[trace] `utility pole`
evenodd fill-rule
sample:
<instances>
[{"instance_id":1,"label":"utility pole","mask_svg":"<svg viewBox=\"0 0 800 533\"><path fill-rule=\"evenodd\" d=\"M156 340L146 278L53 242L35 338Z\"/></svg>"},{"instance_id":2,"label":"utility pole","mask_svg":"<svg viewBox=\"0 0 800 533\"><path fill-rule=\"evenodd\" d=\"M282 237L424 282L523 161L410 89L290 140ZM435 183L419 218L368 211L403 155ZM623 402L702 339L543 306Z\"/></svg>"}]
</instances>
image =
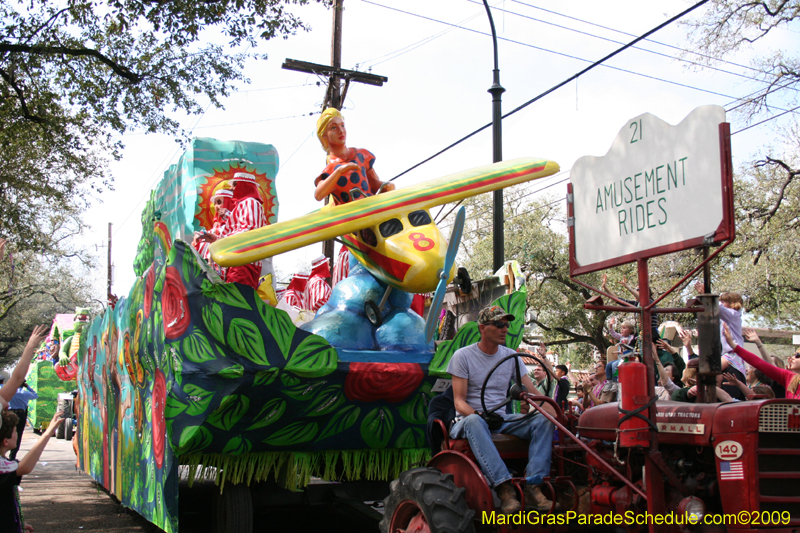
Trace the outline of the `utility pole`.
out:
<instances>
[{"instance_id":1,"label":"utility pole","mask_svg":"<svg viewBox=\"0 0 800 533\"><path fill-rule=\"evenodd\" d=\"M284 69L310 73L328 77L329 81L322 107L323 111L329 107L341 110L351 81L379 86L388 81L387 77L341 68L341 46L342 34L343 0L335 0L333 8L332 40L331 49L331 66L323 65L290 59L286 59L282 66ZM333 267L334 247L334 240L323 241L323 253L328 259ZM344 80L344 85L342 88L342 80Z\"/></svg>"},{"instance_id":2,"label":"utility pole","mask_svg":"<svg viewBox=\"0 0 800 533\"><path fill-rule=\"evenodd\" d=\"M116 302L116 297L112 293L112 252L111 248L112 242L112 223L108 223L108 252L107 289L107 303L111 308Z\"/></svg>"}]
</instances>

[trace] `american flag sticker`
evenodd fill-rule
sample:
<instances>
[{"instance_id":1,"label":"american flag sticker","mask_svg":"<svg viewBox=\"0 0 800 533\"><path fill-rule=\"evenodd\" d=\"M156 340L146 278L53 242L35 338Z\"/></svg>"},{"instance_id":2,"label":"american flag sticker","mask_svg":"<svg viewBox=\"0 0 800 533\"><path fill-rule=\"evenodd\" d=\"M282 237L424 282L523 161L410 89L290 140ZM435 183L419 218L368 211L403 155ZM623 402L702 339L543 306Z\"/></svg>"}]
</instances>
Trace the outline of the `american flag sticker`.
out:
<instances>
[{"instance_id":1,"label":"american flag sticker","mask_svg":"<svg viewBox=\"0 0 800 533\"><path fill-rule=\"evenodd\" d=\"M720 461L720 480L743 480L744 476L743 461Z\"/></svg>"}]
</instances>

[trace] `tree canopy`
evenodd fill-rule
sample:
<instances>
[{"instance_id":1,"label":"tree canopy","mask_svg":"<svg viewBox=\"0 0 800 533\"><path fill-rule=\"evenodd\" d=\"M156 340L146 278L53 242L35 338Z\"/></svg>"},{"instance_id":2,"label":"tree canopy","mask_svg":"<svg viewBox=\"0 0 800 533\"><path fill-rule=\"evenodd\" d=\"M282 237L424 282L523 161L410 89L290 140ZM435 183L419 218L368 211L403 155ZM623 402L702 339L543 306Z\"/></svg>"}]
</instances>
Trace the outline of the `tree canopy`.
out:
<instances>
[{"instance_id":1,"label":"tree canopy","mask_svg":"<svg viewBox=\"0 0 800 533\"><path fill-rule=\"evenodd\" d=\"M796 109L800 87L800 60L795 49L774 49L754 60L751 65L762 82L762 86L734 111L749 122L766 119L769 113L790 113L795 125L776 129L776 140L738 168L735 192L737 227L737 240L722 259L722 266L714 270L715 283L722 290L734 290L744 293L747 308L765 325L800 327L800 275L797 268L800 257L800 237L797 232L800 221L800 185L797 180L800 175L800 128L797 124ZM745 0L712 0L709 13L691 23L693 49L715 58L724 58L731 53L760 41L775 30L784 29L800 18L800 0L749 1Z\"/></svg>"},{"instance_id":2,"label":"tree canopy","mask_svg":"<svg viewBox=\"0 0 800 533\"><path fill-rule=\"evenodd\" d=\"M6 208L0 211L0 235L16 243L19 249L45 251L54 244L49 226L38 221L43 215L69 215L79 227L79 216L94 194L112 185L106 164L110 157L118 158L123 144L115 136L130 130L176 134L181 132L176 115L201 113L207 102L221 108L221 98L230 94L233 82L246 80L242 67L247 57L266 57L248 51L262 41L278 36L286 37L306 28L298 17L287 9L291 6L308 4L310 0L212 0L204 1L104 0L28 1L0 0L0 189L0 198ZM328 5L330 0L313 0Z\"/></svg>"}]
</instances>

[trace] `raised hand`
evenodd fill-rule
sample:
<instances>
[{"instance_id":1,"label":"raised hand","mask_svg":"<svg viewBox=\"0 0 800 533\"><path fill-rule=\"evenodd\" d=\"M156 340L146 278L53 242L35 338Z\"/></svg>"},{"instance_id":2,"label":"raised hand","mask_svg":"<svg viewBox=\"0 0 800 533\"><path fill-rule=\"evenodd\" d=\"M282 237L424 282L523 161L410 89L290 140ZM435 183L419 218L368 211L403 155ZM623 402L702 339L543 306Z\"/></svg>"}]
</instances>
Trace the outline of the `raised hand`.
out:
<instances>
[{"instance_id":1,"label":"raised hand","mask_svg":"<svg viewBox=\"0 0 800 533\"><path fill-rule=\"evenodd\" d=\"M753 328L744 328L742 332L744 338L748 341L756 344L760 344L760 338Z\"/></svg>"}]
</instances>

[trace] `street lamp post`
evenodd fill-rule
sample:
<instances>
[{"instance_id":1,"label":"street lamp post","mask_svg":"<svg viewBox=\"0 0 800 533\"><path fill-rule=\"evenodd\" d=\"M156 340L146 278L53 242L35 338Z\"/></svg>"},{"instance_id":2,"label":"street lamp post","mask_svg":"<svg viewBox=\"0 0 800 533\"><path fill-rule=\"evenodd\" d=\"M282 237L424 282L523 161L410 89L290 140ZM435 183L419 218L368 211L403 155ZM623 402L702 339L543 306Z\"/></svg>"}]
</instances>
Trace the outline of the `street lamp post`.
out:
<instances>
[{"instance_id":1,"label":"street lamp post","mask_svg":"<svg viewBox=\"0 0 800 533\"><path fill-rule=\"evenodd\" d=\"M493 162L502 161L502 113L501 109L502 95L506 90L500 85L496 31L492 15L487 0L482 0L488 16L492 32L494 55L493 84L488 91L492 96ZM504 231L503 192L502 189L493 192L493 271L498 271L504 263Z\"/></svg>"}]
</instances>

